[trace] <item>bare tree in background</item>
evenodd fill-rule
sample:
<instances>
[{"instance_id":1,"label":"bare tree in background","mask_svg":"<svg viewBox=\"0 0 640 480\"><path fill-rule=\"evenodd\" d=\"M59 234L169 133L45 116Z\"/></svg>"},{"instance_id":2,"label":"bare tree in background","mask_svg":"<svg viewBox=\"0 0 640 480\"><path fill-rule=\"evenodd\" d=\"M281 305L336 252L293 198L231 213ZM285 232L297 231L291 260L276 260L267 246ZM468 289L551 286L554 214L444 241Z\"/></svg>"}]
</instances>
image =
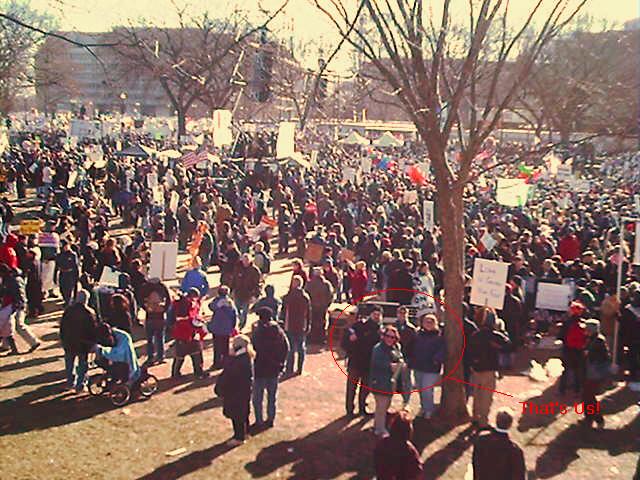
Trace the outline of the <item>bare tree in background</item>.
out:
<instances>
[{"instance_id":1,"label":"bare tree in background","mask_svg":"<svg viewBox=\"0 0 640 480\"><path fill-rule=\"evenodd\" d=\"M569 141L572 132L582 132L626 136L637 130L638 97L637 92L640 87L640 32L615 30L605 23L598 28L593 19L586 16L580 16L570 25L563 34L548 44L538 59L524 95L519 97L517 103L539 125L545 121L560 134L560 140L565 143Z\"/></svg>"},{"instance_id":2,"label":"bare tree in background","mask_svg":"<svg viewBox=\"0 0 640 480\"><path fill-rule=\"evenodd\" d=\"M13 109L17 94L33 87L33 66L32 61L37 47L43 37L34 30L27 29L18 24L3 17L0 21L0 111L6 114ZM2 3L2 14L15 18L40 28L49 28L52 19L38 13L31 8L28 1L13 0Z\"/></svg>"},{"instance_id":3,"label":"bare tree in background","mask_svg":"<svg viewBox=\"0 0 640 480\"><path fill-rule=\"evenodd\" d=\"M40 47L35 57L36 66L33 81L39 106L45 115L54 114L58 104L76 95L78 91L72 65L68 58L67 45L63 40L55 38L49 38Z\"/></svg>"},{"instance_id":4,"label":"bare tree in background","mask_svg":"<svg viewBox=\"0 0 640 480\"><path fill-rule=\"evenodd\" d=\"M160 82L178 117L178 136L186 134L186 115L197 100L205 102L210 109L228 107L233 93L229 74L254 33L267 25L284 9L288 2L284 0L281 6L267 17L261 25L252 27L240 9L223 18L215 18L206 12L192 17L185 8L175 8L179 27L173 28L155 26L143 28L131 25L114 30L113 36L121 45L114 48L122 62L123 71L137 76L140 70Z\"/></svg>"},{"instance_id":5,"label":"bare tree in background","mask_svg":"<svg viewBox=\"0 0 640 480\"><path fill-rule=\"evenodd\" d=\"M442 232L443 259L445 264L446 336L448 350L444 376L451 374L459 365L464 340L460 324L464 291L463 249L465 245L463 195L466 184L471 180L476 158L498 123L502 113L513 101L531 75L532 68L544 48L581 9L587 0L536 0L522 17L522 2L518 2L518 17L509 7L514 3L507 0L444 0L437 19L429 7L434 3L420 0L403 0L387 1L361 0L360 6L364 5L364 21L357 19L353 3L345 0L310 0L329 18L340 34L370 62L386 82L414 124L428 151L435 179L439 222ZM451 420L467 416L464 385L453 380L443 382L442 413ZM446 153L452 139L458 142L459 153L451 159Z\"/></svg>"}]
</instances>

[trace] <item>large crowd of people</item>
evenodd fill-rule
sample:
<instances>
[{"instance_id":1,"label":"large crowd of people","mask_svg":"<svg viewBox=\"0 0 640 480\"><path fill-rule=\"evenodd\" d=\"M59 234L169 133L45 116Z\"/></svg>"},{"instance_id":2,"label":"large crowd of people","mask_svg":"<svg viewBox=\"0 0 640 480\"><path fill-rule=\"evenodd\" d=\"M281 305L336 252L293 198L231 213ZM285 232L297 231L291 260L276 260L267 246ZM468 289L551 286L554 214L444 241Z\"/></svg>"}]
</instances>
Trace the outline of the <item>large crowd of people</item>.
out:
<instances>
[{"instance_id":1,"label":"large crowd of people","mask_svg":"<svg viewBox=\"0 0 640 480\"><path fill-rule=\"evenodd\" d=\"M8 355L19 354L16 334L24 339L30 352L42 345L26 322L44 313L43 300L60 294L65 305L60 327L68 388L83 392L92 355L105 359L114 379L133 380L141 367L131 337L139 328L146 338L146 364L159 364L172 357L171 376L181 378L185 358L189 356L196 378L223 369L214 389L224 400L223 412L233 423L232 446L245 442L248 432L274 426L279 379L304 372L307 343L325 345L333 302L357 302L371 292L386 291L383 299L397 305L395 322L383 322L383 310L375 306L344 332L341 345L348 360L344 413L374 417L374 433L381 439L374 458L379 478L418 478L423 467L411 442L413 415L431 421L438 416L433 387L441 377L446 356L442 310L427 297L411 290L441 298L444 286L443 236L439 227L424 224L423 201L436 198L428 169L419 183L405 167L424 162L425 151L418 141L385 150L339 145L317 130L299 138L299 150L318 153L309 169L293 162L273 162L269 135L243 139L241 156L265 157L261 161L238 159L216 148L217 161L188 164L156 154L129 157L118 152L139 143L159 151L178 146L125 131L118 138L82 139L71 148L63 132L49 130L36 133L16 133L3 156L5 198L0 203L0 273L3 304L0 313L0 335ZM525 478L523 453L507 436L514 416L506 410L498 412L495 427L490 426L490 412L497 376L513 367L514 358L545 336L557 336L564 370L558 386L561 395L579 394L590 405L611 377L611 357L615 353L623 379L640 381L640 266L633 263L634 223L624 219L640 216L633 198L640 193L640 155L628 154L584 159L576 152L573 165L590 184L579 192L543 174L523 207L506 207L496 202L495 177L516 178L519 164L542 165L542 154L530 154L524 145L499 145L495 156L512 160L465 189L465 265L469 285L476 257L509 263L503 309L470 305L468 287L464 296L464 330L467 341L463 369L478 435L473 461L478 478ZM174 242L190 262L177 290L148 273L152 242ZM567 312L536 309L535 281L572 284L575 293ZM32 193L41 201L42 233L21 233L14 228L17 205ZM287 294L278 297L269 279L272 260L290 257L293 271ZM420 412L389 414L393 392L402 392L403 405L408 406L413 388L419 390ZM603 427L603 415L585 413L585 425ZM203 347L212 336L212 365L205 365ZM104 286L103 275L117 273L117 285ZM210 285L208 274L220 271L220 285ZM488 248L481 240L488 231L496 245ZM345 178L345 169L358 169L357 177ZM126 229L126 234L113 235L113 225ZM513 476L495 477L498 466ZM368 158L370 168L358 171L363 158ZM367 401L372 392L373 411Z\"/></svg>"}]
</instances>

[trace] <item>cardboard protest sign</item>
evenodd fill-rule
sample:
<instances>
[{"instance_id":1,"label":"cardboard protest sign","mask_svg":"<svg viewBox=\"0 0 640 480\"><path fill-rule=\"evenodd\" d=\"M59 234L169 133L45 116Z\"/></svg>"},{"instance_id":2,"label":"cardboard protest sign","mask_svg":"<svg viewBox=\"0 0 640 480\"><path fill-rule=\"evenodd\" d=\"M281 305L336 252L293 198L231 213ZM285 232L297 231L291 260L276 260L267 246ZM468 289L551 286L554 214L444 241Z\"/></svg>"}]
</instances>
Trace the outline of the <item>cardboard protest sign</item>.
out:
<instances>
[{"instance_id":1,"label":"cardboard protest sign","mask_svg":"<svg viewBox=\"0 0 640 480\"><path fill-rule=\"evenodd\" d=\"M634 194L634 199L635 209L637 213L640 213L640 194L636 194L635 196Z\"/></svg>"},{"instance_id":2,"label":"cardboard protest sign","mask_svg":"<svg viewBox=\"0 0 640 480\"><path fill-rule=\"evenodd\" d=\"M346 182L350 182L352 185L356 183L356 172L355 168L349 167L345 167L343 170L343 181Z\"/></svg>"},{"instance_id":3,"label":"cardboard protest sign","mask_svg":"<svg viewBox=\"0 0 640 480\"><path fill-rule=\"evenodd\" d=\"M315 169L316 168L318 167L318 152L317 150L313 150L310 155L310 163L311 167Z\"/></svg>"},{"instance_id":4,"label":"cardboard protest sign","mask_svg":"<svg viewBox=\"0 0 640 480\"><path fill-rule=\"evenodd\" d=\"M53 233L47 232L41 232L38 237L38 246L41 248L58 248L60 243L58 235Z\"/></svg>"},{"instance_id":5,"label":"cardboard protest sign","mask_svg":"<svg viewBox=\"0 0 640 480\"><path fill-rule=\"evenodd\" d=\"M152 189L158 186L158 180L157 173L155 172L150 172L152 173L148 173L146 178L147 180L147 186Z\"/></svg>"},{"instance_id":6,"label":"cardboard protest sign","mask_svg":"<svg viewBox=\"0 0 640 480\"><path fill-rule=\"evenodd\" d=\"M499 204L512 207L520 207L525 205L527 201L529 190L529 186L524 179L516 179L498 178L496 193L496 199Z\"/></svg>"},{"instance_id":7,"label":"cardboard protest sign","mask_svg":"<svg viewBox=\"0 0 640 480\"><path fill-rule=\"evenodd\" d=\"M435 224L434 206L434 202L426 199L423 203L423 222L426 230L433 231Z\"/></svg>"},{"instance_id":8,"label":"cardboard protest sign","mask_svg":"<svg viewBox=\"0 0 640 480\"><path fill-rule=\"evenodd\" d=\"M557 284L553 283L539 282L537 286L537 292L535 306L536 309L541 309L557 311L567 311L573 295L572 285L568 284Z\"/></svg>"},{"instance_id":9,"label":"cardboard protest sign","mask_svg":"<svg viewBox=\"0 0 640 480\"><path fill-rule=\"evenodd\" d=\"M304 258L305 261L315 264L319 263L322 259L324 251L324 247L322 245L314 243L310 243L307 247L305 251Z\"/></svg>"},{"instance_id":10,"label":"cardboard protest sign","mask_svg":"<svg viewBox=\"0 0 640 480\"><path fill-rule=\"evenodd\" d=\"M119 278L122 272L115 270L108 266L105 266L102 272L101 276L99 280L99 285L104 286L119 287Z\"/></svg>"},{"instance_id":11,"label":"cardboard protest sign","mask_svg":"<svg viewBox=\"0 0 640 480\"><path fill-rule=\"evenodd\" d=\"M152 188L153 196L153 202L158 205L163 205L164 203L164 194L163 187L158 185Z\"/></svg>"},{"instance_id":12,"label":"cardboard protest sign","mask_svg":"<svg viewBox=\"0 0 640 480\"><path fill-rule=\"evenodd\" d=\"M178 205L180 198L179 194L177 192L173 191L172 190L170 198L169 207L172 213L176 214L177 213Z\"/></svg>"},{"instance_id":13,"label":"cardboard protest sign","mask_svg":"<svg viewBox=\"0 0 640 480\"><path fill-rule=\"evenodd\" d=\"M101 134L101 129L100 122L96 122L87 120L79 119L72 119L70 125L70 136L73 136L81 138L90 137L95 137L97 133L98 135Z\"/></svg>"},{"instance_id":14,"label":"cardboard protest sign","mask_svg":"<svg viewBox=\"0 0 640 480\"><path fill-rule=\"evenodd\" d=\"M295 151L295 132L296 122L281 122L279 125L278 135L276 143L276 158L284 158L291 157Z\"/></svg>"},{"instance_id":15,"label":"cardboard protest sign","mask_svg":"<svg viewBox=\"0 0 640 480\"><path fill-rule=\"evenodd\" d=\"M507 263L484 259L480 258L476 258L474 262L470 303L474 305L485 306L500 310L503 308L505 293L505 288L508 272L509 264Z\"/></svg>"},{"instance_id":16,"label":"cardboard protest sign","mask_svg":"<svg viewBox=\"0 0 640 480\"><path fill-rule=\"evenodd\" d=\"M363 174L367 174L371 173L372 167L372 159L367 156L366 156L362 158L361 163L361 167Z\"/></svg>"},{"instance_id":17,"label":"cardboard protest sign","mask_svg":"<svg viewBox=\"0 0 640 480\"><path fill-rule=\"evenodd\" d=\"M28 220L22 220L20 223L20 233L23 235L28 235L39 234L41 230L42 226L42 220L38 219L30 219Z\"/></svg>"},{"instance_id":18,"label":"cardboard protest sign","mask_svg":"<svg viewBox=\"0 0 640 480\"><path fill-rule=\"evenodd\" d=\"M405 191L403 195L402 203L407 204L412 204L417 203L418 199L418 192L414 190L410 190L412 191Z\"/></svg>"},{"instance_id":19,"label":"cardboard protest sign","mask_svg":"<svg viewBox=\"0 0 640 480\"><path fill-rule=\"evenodd\" d=\"M149 273L149 278L159 278L162 280L171 280L176 278L177 274L178 246L177 242L151 242L151 251Z\"/></svg>"}]
</instances>

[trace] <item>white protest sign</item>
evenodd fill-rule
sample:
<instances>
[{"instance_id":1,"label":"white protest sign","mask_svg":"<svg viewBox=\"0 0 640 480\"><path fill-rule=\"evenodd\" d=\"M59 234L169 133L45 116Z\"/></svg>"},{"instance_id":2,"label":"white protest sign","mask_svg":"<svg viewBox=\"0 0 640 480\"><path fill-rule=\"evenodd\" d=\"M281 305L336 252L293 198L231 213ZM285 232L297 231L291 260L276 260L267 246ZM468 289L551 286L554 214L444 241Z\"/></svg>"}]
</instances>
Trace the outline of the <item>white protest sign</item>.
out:
<instances>
[{"instance_id":1,"label":"white protest sign","mask_svg":"<svg viewBox=\"0 0 640 480\"><path fill-rule=\"evenodd\" d=\"M70 173L67 184L67 188L73 188L75 185L77 180L78 174L76 171L74 171Z\"/></svg>"},{"instance_id":2,"label":"white protest sign","mask_svg":"<svg viewBox=\"0 0 640 480\"><path fill-rule=\"evenodd\" d=\"M484 246L487 252L489 252L494 248L497 243L496 239L487 231L483 235L480 240L481 242Z\"/></svg>"},{"instance_id":3,"label":"white protest sign","mask_svg":"<svg viewBox=\"0 0 640 480\"><path fill-rule=\"evenodd\" d=\"M93 137L101 133L101 127L100 122L96 122L87 120L77 119L72 119L70 126L70 136L75 136L80 138L89 137Z\"/></svg>"},{"instance_id":4,"label":"white protest sign","mask_svg":"<svg viewBox=\"0 0 640 480\"><path fill-rule=\"evenodd\" d=\"M361 161L361 168L363 173L368 174L371 172L372 166L372 162L371 158L367 157L363 157Z\"/></svg>"},{"instance_id":5,"label":"white protest sign","mask_svg":"<svg viewBox=\"0 0 640 480\"><path fill-rule=\"evenodd\" d=\"M153 202L158 205L163 205L164 203L164 194L163 187L161 186L156 186L152 188L153 196Z\"/></svg>"},{"instance_id":6,"label":"white protest sign","mask_svg":"<svg viewBox=\"0 0 640 480\"><path fill-rule=\"evenodd\" d=\"M119 279L121 272L115 270L108 266L105 266L102 272L101 276L99 280L99 285L104 286L119 287Z\"/></svg>"},{"instance_id":7,"label":"white protest sign","mask_svg":"<svg viewBox=\"0 0 640 480\"><path fill-rule=\"evenodd\" d=\"M176 278L177 269L178 247L177 242L151 242L151 251L149 273L149 278L158 278L162 280L171 280Z\"/></svg>"},{"instance_id":8,"label":"white protest sign","mask_svg":"<svg viewBox=\"0 0 640 480\"><path fill-rule=\"evenodd\" d=\"M539 282L537 292L535 306L536 309L541 309L557 311L567 311L573 295L573 290L571 284L560 284Z\"/></svg>"},{"instance_id":9,"label":"white protest sign","mask_svg":"<svg viewBox=\"0 0 640 480\"><path fill-rule=\"evenodd\" d=\"M276 145L276 158L285 158L293 156L295 149L295 132L296 122L281 122L279 125L278 135Z\"/></svg>"},{"instance_id":10,"label":"white protest sign","mask_svg":"<svg viewBox=\"0 0 640 480\"><path fill-rule=\"evenodd\" d=\"M158 179L157 174L156 172L152 172L147 174L147 186L152 189L158 186Z\"/></svg>"},{"instance_id":11,"label":"white protest sign","mask_svg":"<svg viewBox=\"0 0 640 480\"><path fill-rule=\"evenodd\" d=\"M356 178L356 172L355 168L351 167L345 167L343 170L343 180L346 182L350 182L351 184L355 184Z\"/></svg>"},{"instance_id":12,"label":"white protest sign","mask_svg":"<svg viewBox=\"0 0 640 480\"><path fill-rule=\"evenodd\" d=\"M435 224L434 211L434 202L429 200L423 200L423 221L425 229L432 232L434 228Z\"/></svg>"},{"instance_id":13,"label":"white protest sign","mask_svg":"<svg viewBox=\"0 0 640 480\"><path fill-rule=\"evenodd\" d=\"M508 272L509 264L480 258L475 258L474 265L470 303L474 305L485 306L500 310L503 308L505 293L505 288Z\"/></svg>"},{"instance_id":14,"label":"white protest sign","mask_svg":"<svg viewBox=\"0 0 640 480\"><path fill-rule=\"evenodd\" d=\"M170 211L176 215L180 198L180 197L178 193L174 191L171 192L171 193L169 205Z\"/></svg>"},{"instance_id":15,"label":"white protest sign","mask_svg":"<svg viewBox=\"0 0 640 480\"><path fill-rule=\"evenodd\" d=\"M637 213L640 213L640 194L636 194L635 196L634 194L634 199L635 209Z\"/></svg>"},{"instance_id":16,"label":"white protest sign","mask_svg":"<svg viewBox=\"0 0 640 480\"><path fill-rule=\"evenodd\" d=\"M556 179L559 181L565 181L569 182L573 178L572 169L572 165L562 164L563 165L558 165L557 170Z\"/></svg>"},{"instance_id":17,"label":"white protest sign","mask_svg":"<svg viewBox=\"0 0 640 480\"><path fill-rule=\"evenodd\" d=\"M318 166L318 152L317 150L313 150L310 155L310 164L312 168L317 168Z\"/></svg>"},{"instance_id":18,"label":"white protest sign","mask_svg":"<svg viewBox=\"0 0 640 480\"><path fill-rule=\"evenodd\" d=\"M529 189L529 186L524 179L517 179L497 178L496 199L498 203L505 206L516 207L525 205L527 201Z\"/></svg>"},{"instance_id":19,"label":"white protest sign","mask_svg":"<svg viewBox=\"0 0 640 480\"><path fill-rule=\"evenodd\" d=\"M634 256L634 260L633 264L636 265L640 265L640 221L635 222L635 241Z\"/></svg>"},{"instance_id":20,"label":"white protest sign","mask_svg":"<svg viewBox=\"0 0 640 480\"><path fill-rule=\"evenodd\" d=\"M213 136L214 146L219 147L230 145L233 143L233 137L231 129L232 113L230 110L215 110L213 113Z\"/></svg>"}]
</instances>

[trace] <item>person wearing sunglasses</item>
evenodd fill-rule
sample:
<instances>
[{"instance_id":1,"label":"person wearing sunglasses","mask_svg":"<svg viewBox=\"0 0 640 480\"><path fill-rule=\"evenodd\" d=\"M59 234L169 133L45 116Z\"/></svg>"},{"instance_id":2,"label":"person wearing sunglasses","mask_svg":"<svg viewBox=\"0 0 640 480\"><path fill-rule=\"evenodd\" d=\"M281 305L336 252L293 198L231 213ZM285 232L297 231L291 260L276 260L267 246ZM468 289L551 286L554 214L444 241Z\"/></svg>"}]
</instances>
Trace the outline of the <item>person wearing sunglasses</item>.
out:
<instances>
[{"instance_id":1,"label":"person wearing sunglasses","mask_svg":"<svg viewBox=\"0 0 640 480\"><path fill-rule=\"evenodd\" d=\"M374 433L378 436L384 438L389 435L386 426L386 417L393 395L396 391L397 380L405 366L400 344L400 334L395 326L389 325L384 328L381 341L374 348L371 355L370 378L370 384L373 391L375 400Z\"/></svg>"}]
</instances>

